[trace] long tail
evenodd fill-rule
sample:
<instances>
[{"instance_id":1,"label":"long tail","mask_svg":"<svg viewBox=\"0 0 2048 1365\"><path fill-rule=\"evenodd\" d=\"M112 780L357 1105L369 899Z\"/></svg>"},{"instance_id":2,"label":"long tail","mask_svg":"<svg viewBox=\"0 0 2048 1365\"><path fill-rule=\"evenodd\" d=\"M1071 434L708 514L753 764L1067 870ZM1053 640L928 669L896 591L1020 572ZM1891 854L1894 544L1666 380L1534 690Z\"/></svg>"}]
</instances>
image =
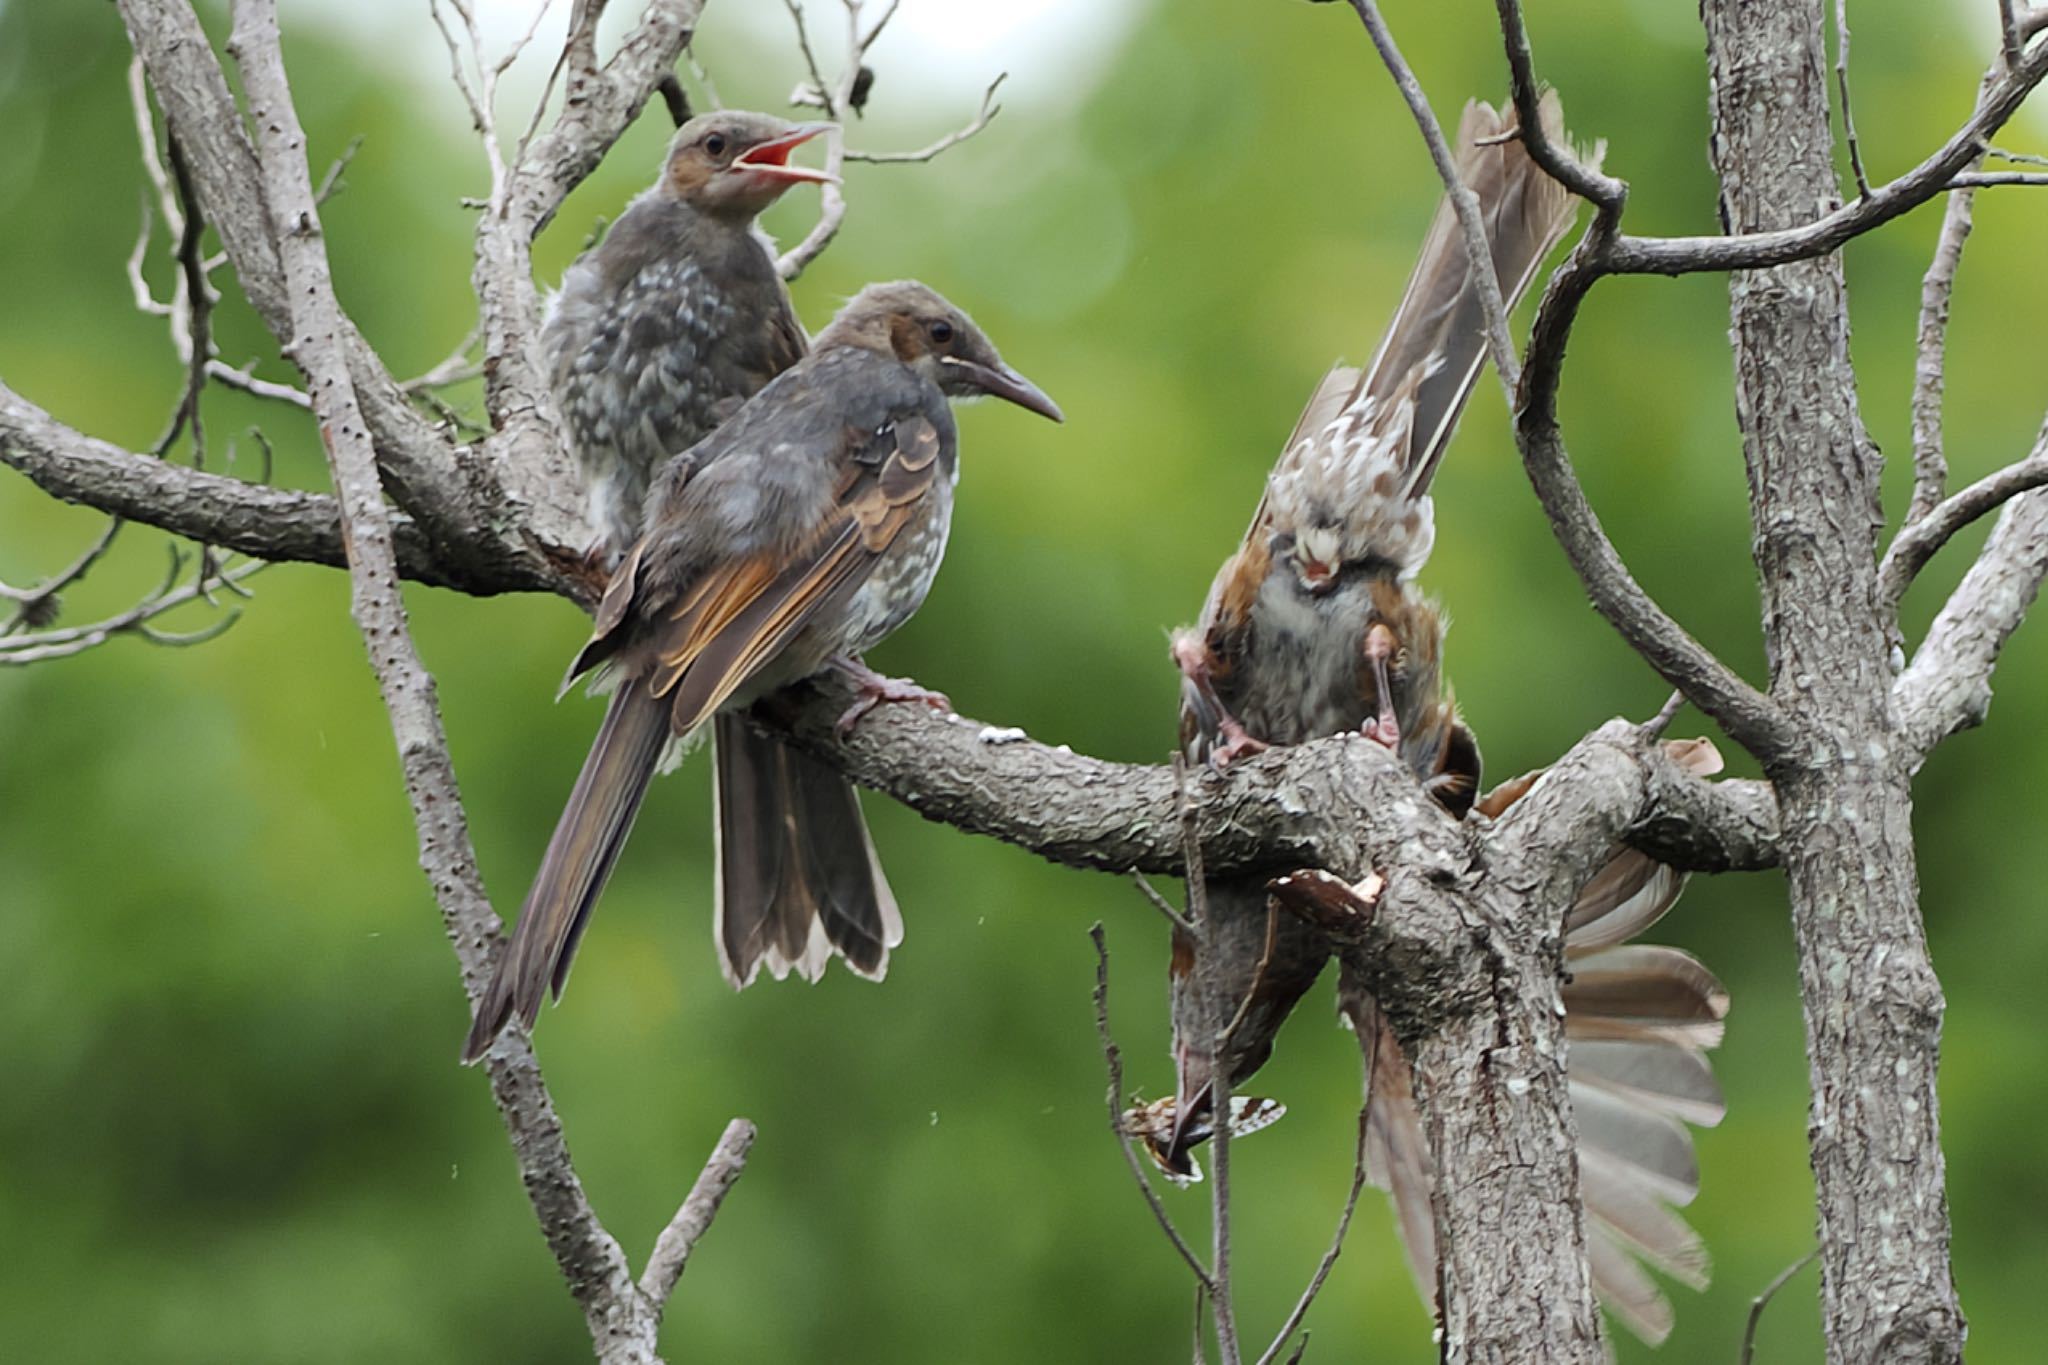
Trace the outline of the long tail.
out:
<instances>
[{"instance_id":1,"label":"long tail","mask_svg":"<svg viewBox=\"0 0 2048 1365\"><path fill-rule=\"evenodd\" d=\"M1369 553L1408 574L1422 566L1433 540L1433 514L1426 494L1486 358L1486 327L1478 282L1469 267L1463 232L1448 194L1440 204L1404 294L1372 361L1362 369L1336 365L1318 382L1275 468L1248 534L1246 552L1275 530L1311 535L1338 508L1346 520L1339 548L1350 558ZM1465 108L1454 153L1457 173L1476 198L1500 293L1511 309L1531 285L1544 258L1573 222L1579 201L1535 164L1515 132L1512 116L1474 101ZM1542 97L1544 129L1556 144L1564 144L1561 107L1553 91ZM1597 148L1583 159L1597 165Z\"/></svg>"},{"instance_id":2,"label":"long tail","mask_svg":"<svg viewBox=\"0 0 2048 1365\"><path fill-rule=\"evenodd\" d=\"M631 679L620 684L547 848L539 871L525 900L512 941L481 999L461 1056L466 1064L479 1059L514 1013L530 1029L549 985L558 998L592 909L626 839L670 733L668 704Z\"/></svg>"},{"instance_id":3,"label":"long tail","mask_svg":"<svg viewBox=\"0 0 2048 1365\"><path fill-rule=\"evenodd\" d=\"M1408 491L1411 498L1425 492L1486 359L1486 327L1479 292L1469 275L1464 235L1448 195L1440 203L1402 301L1377 354L1366 368L1361 392L1386 402L1421 368L1415 392ZM1478 200L1500 293L1511 310L1533 281L1539 265L1573 222L1579 201L1535 164L1514 131L1514 115L1475 101L1467 104L1456 137L1455 162L1459 177ZM1540 108L1544 129L1555 145L1566 145L1561 104L1554 91L1544 93Z\"/></svg>"},{"instance_id":4,"label":"long tail","mask_svg":"<svg viewBox=\"0 0 2048 1365\"><path fill-rule=\"evenodd\" d=\"M835 952L862 976L879 980L886 973L889 951L903 940L901 914L875 854L853 786L838 772L783 743L753 731L740 717L720 714L715 721L718 874L715 931L722 970L735 989L745 988L764 966L778 980L793 970L815 982Z\"/></svg>"}]
</instances>

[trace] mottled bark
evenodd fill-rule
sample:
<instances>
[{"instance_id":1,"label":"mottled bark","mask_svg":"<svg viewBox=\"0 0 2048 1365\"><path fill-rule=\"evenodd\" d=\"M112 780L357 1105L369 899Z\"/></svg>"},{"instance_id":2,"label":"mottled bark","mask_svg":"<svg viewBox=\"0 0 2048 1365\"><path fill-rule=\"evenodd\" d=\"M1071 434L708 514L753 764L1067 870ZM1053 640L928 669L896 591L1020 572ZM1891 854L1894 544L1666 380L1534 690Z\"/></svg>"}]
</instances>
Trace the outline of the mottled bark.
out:
<instances>
[{"instance_id":1,"label":"mottled bark","mask_svg":"<svg viewBox=\"0 0 2048 1365\"><path fill-rule=\"evenodd\" d=\"M1731 292L1738 409L1748 476L1773 697L1794 722L1787 744L1759 755L1778 788L1810 1060L1810 1143L1817 1190L1828 1358L1831 1362L1959 1361L1965 1330L1949 1266L1949 1233L1935 1081L1943 1003L1920 921L1909 781L1915 757L1899 735L1876 568L1881 458L1862 427L1848 352L1848 312L1840 258L1832 256L1733 275ZM1790 228L1839 207L1833 164L1821 5L1790 0L1705 0L1714 122L1712 158L1721 181L1724 225L1731 235Z\"/></svg>"}]
</instances>

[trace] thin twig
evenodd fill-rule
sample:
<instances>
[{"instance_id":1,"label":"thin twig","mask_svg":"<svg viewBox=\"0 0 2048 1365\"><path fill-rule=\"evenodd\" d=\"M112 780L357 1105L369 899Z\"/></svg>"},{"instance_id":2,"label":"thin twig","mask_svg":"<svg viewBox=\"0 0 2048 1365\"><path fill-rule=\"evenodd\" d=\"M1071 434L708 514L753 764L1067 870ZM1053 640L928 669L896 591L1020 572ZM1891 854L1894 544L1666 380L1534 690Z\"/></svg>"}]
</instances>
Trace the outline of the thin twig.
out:
<instances>
[{"instance_id":1,"label":"thin twig","mask_svg":"<svg viewBox=\"0 0 2048 1365\"><path fill-rule=\"evenodd\" d=\"M187 312L188 353L184 356L188 378L175 419L158 448L158 455L166 453L181 424L189 427L193 468L205 468L205 441L200 399L207 380L207 363L212 354L211 315L215 298L205 272L203 245L205 222L189 168L177 138L168 137L169 158L184 219L176 254L183 277L182 293Z\"/></svg>"},{"instance_id":2,"label":"thin twig","mask_svg":"<svg viewBox=\"0 0 2048 1365\"><path fill-rule=\"evenodd\" d=\"M1412 71L1401 54L1374 0L1351 0L1354 8L1412 114L1458 219L1464 238L1468 261L1478 263L1493 260L1476 197L1460 179L1450 147ZM1507 312L1497 276L1492 269L1473 268L1468 276L1478 292L1486 325L1488 351L1511 407L1514 403L1522 369L1509 334Z\"/></svg>"},{"instance_id":3,"label":"thin twig","mask_svg":"<svg viewBox=\"0 0 2048 1365\"><path fill-rule=\"evenodd\" d=\"M1957 531L2018 495L2048 484L2048 421L2044 423L2028 456L1975 482L1927 511L1923 517L1903 528L1884 553L1879 574L1881 602L1893 612L1917 573Z\"/></svg>"},{"instance_id":4,"label":"thin twig","mask_svg":"<svg viewBox=\"0 0 2048 1365\"><path fill-rule=\"evenodd\" d=\"M1685 697L1682 691L1674 690L1656 713L1640 727L1640 732L1645 741L1655 741L1662 736L1685 703Z\"/></svg>"},{"instance_id":5,"label":"thin twig","mask_svg":"<svg viewBox=\"0 0 2048 1365\"><path fill-rule=\"evenodd\" d=\"M721 109L724 105L713 79L709 73L697 60L693 49L686 54L687 64L703 95L703 102L707 108L712 110Z\"/></svg>"},{"instance_id":6,"label":"thin twig","mask_svg":"<svg viewBox=\"0 0 2048 1365\"><path fill-rule=\"evenodd\" d=\"M1844 134L1859 197L1868 197L1871 189L1864 167L1852 115L1848 66L1851 36L1846 14L1846 0L1834 0L1837 40L1835 68L1840 101Z\"/></svg>"},{"instance_id":7,"label":"thin twig","mask_svg":"<svg viewBox=\"0 0 2048 1365\"><path fill-rule=\"evenodd\" d=\"M491 143L492 118L464 67L461 47L443 12L440 0L429 0L429 12L442 37L449 57L451 77L471 113L474 130L485 135L487 146ZM458 15L467 18L466 12L457 4ZM473 24L469 31L474 36Z\"/></svg>"},{"instance_id":8,"label":"thin twig","mask_svg":"<svg viewBox=\"0 0 2048 1365\"><path fill-rule=\"evenodd\" d=\"M947 150L981 132L1001 109L993 102L996 91L1007 77L1006 72L997 75L985 90L978 113L970 123L915 151L895 152L874 152L851 150L844 152L847 161L871 164L894 164L928 162Z\"/></svg>"},{"instance_id":9,"label":"thin twig","mask_svg":"<svg viewBox=\"0 0 2048 1365\"><path fill-rule=\"evenodd\" d=\"M897 153L848 151L843 130L848 116L857 112L864 68L861 60L897 11L896 0L891 0L871 27L862 30L862 0L841 0L846 13L848 54L836 83L827 81L813 51L799 0L784 0L796 27L798 41L818 104L837 126L827 138L823 170L832 178L821 186L820 217L801 241L777 260L778 272L784 280L794 280L832 241L843 224L848 206L839 177L846 162L906 163L927 161L980 132L999 109L992 98L1005 77L999 74L986 90L977 116L963 127L916 151Z\"/></svg>"},{"instance_id":10,"label":"thin twig","mask_svg":"<svg viewBox=\"0 0 2048 1365\"><path fill-rule=\"evenodd\" d=\"M1542 87L1534 72L1533 55L1519 0L1496 0L1496 9L1509 67L1512 102L1516 110L1519 135L1530 155L1547 174L1600 209L1599 217L1612 227L1627 199L1627 183L1580 162L1568 149L1552 143L1542 125L1540 110Z\"/></svg>"},{"instance_id":11,"label":"thin twig","mask_svg":"<svg viewBox=\"0 0 2048 1365\"><path fill-rule=\"evenodd\" d=\"M1206 1294L1202 1285L1197 1285L1194 1296L1191 1357L1192 1365L1206 1365L1205 1337L1206 1333Z\"/></svg>"},{"instance_id":12,"label":"thin twig","mask_svg":"<svg viewBox=\"0 0 2048 1365\"><path fill-rule=\"evenodd\" d=\"M358 133L350 139L341 152L331 163L315 191L314 197L316 205L324 205L340 187L341 177L361 148L365 140L365 134Z\"/></svg>"},{"instance_id":13,"label":"thin twig","mask_svg":"<svg viewBox=\"0 0 2048 1365\"><path fill-rule=\"evenodd\" d=\"M1742 1340L1740 1365L1752 1365L1756 1335L1762 1313L1776 1294L1799 1272L1818 1258L1820 1249L1816 1247L1780 1272L1751 1303Z\"/></svg>"},{"instance_id":14,"label":"thin twig","mask_svg":"<svg viewBox=\"0 0 2048 1365\"><path fill-rule=\"evenodd\" d=\"M1362 1043L1366 1052L1364 1099L1358 1118L1358 1136L1351 1182L1341 1214L1330 1243L1299 1300L1256 1365L1271 1365L1300 1325L1321 1290L1341 1252L1367 1176L1368 1135L1372 1096L1373 1050L1376 1040ZM1290 1360L1299 1360L1299 1347Z\"/></svg>"},{"instance_id":15,"label":"thin twig","mask_svg":"<svg viewBox=\"0 0 2048 1365\"><path fill-rule=\"evenodd\" d=\"M206 371L208 378L234 389L259 397L287 403L302 410L311 410L311 399L304 391L294 386L262 379L254 375L250 369L236 369L217 359L207 361Z\"/></svg>"},{"instance_id":16,"label":"thin twig","mask_svg":"<svg viewBox=\"0 0 2048 1365\"><path fill-rule=\"evenodd\" d=\"M1142 896L1156 909L1166 917L1176 930L1187 933L1193 929L1193 924L1154 887L1140 870L1130 869L1129 875Z\"/></svg>"},{"instance_id":17,"label":"thin twig","mask_svg":"<svg viewBox=\"0 0 2048 1365\"><path fill-rule=\"evenodd\" d=\"M1133 1178L1163 1232L1195 1276L1199 1287L1208 1292L1214 1288L1210 1273L1179 1232L1146 1175L1123 1123L1123 1078L1121 1054L1110 1030L1108 1011L1108 958L1103 927L1098 921L1089 931L1097 956L1096 984L1093 997L1096 1023L1108 1073L1108 1104L1110 1124Z\"/></svg>"},{"instance_id":18,"label":"thin twig","mask_svg":"<svg viewBox=\"0 0 2048 1365\"><path fill-rule=\"evenodd\" d=\"M252 560L174 588L172 584L182 567L182 559L175 551L171 572L163 585L151 591L137 605L112 617L86 625L21 634L0 633L0 666L24 665L79 655L120 635L133 634L156 644L180 648L214 639L231 627L239 617L239 608L229 608L219 619L193 632L168 632L150 624L162 615L204 597L214 582L235 585L266 567L268 562Z\"/></svg>"},{"instance_id":19,"label":"thin twig","mask_svg":"<svg viewBox=\"0 0 2048 1365\"><path fill-rule=\"evenodd\" d=\"M1916 338L1915 376L1910 405L1914 461L1914 489L1903 523L1909 528L1923 519L1945 495L1948 476L1942 410L1945 385L1946 342L1954 282L1963 250L1973 226L1974 194L1966 186L1949 194L1937 243L1922 281L1920 310ZM1987 71L1980 89L1980 101L1990 91L1997 72ZM1973 169L1983 163L1982 154L1967 164Z\"/></svg>"},{"instance_id":20,"label":"thin twig","mask_svg":"<svg viewBox=\"0 0 2048 1365\"><path fill-rule=\"evenodd\" d=\"M1800 227L1713 237L1648 238L1619 235L1608 247L1600 264L1603 273L1676 275L1701 272L1768 268L1823 256L1945 191L1969 163L1978 158L1992 135L2006 123L2048 73L2048 43L2026 48L2017 64L1995 81L1971 118L1948 137L1940 147L1912 169L1857 200Z\"/></svg>"},{"instance_id":21,"label":"thin twig","mask_svg":"<svg viewBox=\"0 0 2048 1365\"><path fill-rule=\"evenodd\" d=\"M183 214L158 149L142 62L139 56L131 60L128 75L131 110L138 141L139 155L158 213L162 217L166 231L174 243L182 238L185 228ZM188 327L189 315L183 292L186 286L183 271L177 277L172 298L166 302L155 299L142 272L151 235L150 198L144 198L138 238L127 262L127 272L136 308L146 314L167 318L174 351L181 364L189 363L191 343Z\"/></svg>"},{"instance_id":22,"label":"thin twig","mask_svg":"<svg viewBox=\"0 0 2048 1365\"><path fill-rule=\"evenodd\" d=\"M840 177L845 161L844 122L850 111L854 88L859 78L861 43L859 0L845 0L848 54L837 84L826 82L813 54L799 0L785 0L797 27L799 44L827 116L837 126L826 136L823 172L829 177L821 186L819 219L797 245L777 259L777 271L785 281L793 281L832 242L843 222L848 207Z\"/></svg>"},{"instance_id":23,"label":"thin twig","mask_svg":"<svg viewBox=\"0 0 2048 1365\"><path fill-rule=\"evenodd\" d=\"M865 37L860 38L857 45L857 56L863 56L879 37L896 13L901 0L888 0L882 13L867 32Z\"/></svg>"},{"instance_id":24,"label":"thin twig","mask_svg":"<svg viewBox=\"0 0 2048 1365\"><path fill-rule=\"evenodd\" d=\"M825 80L820 65L810 43L807 23L800 0L785 0L785 4L794 24L798 45L813 86L827 102L825 107L828 115L836 118L837 114L830 102L833 87Z\"/></svg>"},{"instance_id":25,"label":"thin twig","mask_svg":"<svg viewBox=\"0 0 2048 1365\"><path fill-rule=\"evenodd\" d=\"M735 1117L729 1123L682 1204L657 1239L639 1283L639 1290L659 1318L687 1265L692 1250L709 1227L728 1193L743 1173L757 1130L749 1120Z\"/></svg>"},{"instance_id":26,"label":"thin twig","mask_svg":"<svg viewBox=\"0 0 2048 1365\"><path fill-rule=\"evenodd\" d=\"M16 610L4 625L0 625L0 636L6 635L23 626L36 628L47 625L56 616L58 594L81 581L108 550L125 523L120 515L112 515L95 538L70 565L32 588L20 589L0 583L0 596L16 603Z\"/></svg>"},{"instance_id":27,"label":"thin twig","mask_svg":"<svg viewBox=\"0 0 2048 1365\"><path fill-rule=\"evenodd\" d=\"M478 341L480 329L474 325L447 357L419 376L402 382L399 387L408 394L415 395L424 390L451 385L479 377L483 367L469 359L469 353Z\"/></svg>"},{"instance_id":28,"label":"thin twig","mask_svg":"<svg viewBox=\"0 0 2048 1365\"><path fill-rule=\"evenodd\" d=\"M1963 172L1953 177L1949 184L1951 191L1964 191L1981 188L2016 186L2048 187L2048 174L2012 172Z\"/></svg>"}]
</instances>

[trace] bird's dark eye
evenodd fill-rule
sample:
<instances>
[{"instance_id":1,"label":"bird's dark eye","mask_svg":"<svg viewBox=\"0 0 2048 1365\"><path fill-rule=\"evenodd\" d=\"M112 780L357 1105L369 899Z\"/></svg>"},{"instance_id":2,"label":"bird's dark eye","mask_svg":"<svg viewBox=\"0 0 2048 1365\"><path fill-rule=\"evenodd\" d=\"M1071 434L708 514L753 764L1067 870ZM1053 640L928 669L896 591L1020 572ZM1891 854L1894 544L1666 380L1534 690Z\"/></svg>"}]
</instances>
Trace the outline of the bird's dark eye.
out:
<instances>
[{"instance_id":1,"label":"bird's dark eye","mask_svg":"<svg viewBox=\"0 0 2048 1365\"><path fill-rule=\"evenodd\" d=\"M953 340L954 330L951 324L944 320L933 320L928 327L928 333L931 339L935 344L944 345L948 344Z\"/></svg>"},{"instance_id":2,"label":"bird's dark eye","mask_svg":"<svg viewBox=\"0 0 2048 1365\"><path fill-rule=\"evenodd\" d=\"M714 157L722 157L727 149L727 140L722 134L712 133L705 138L703 145L708 154Z\"/></svg>"}]
</instances>

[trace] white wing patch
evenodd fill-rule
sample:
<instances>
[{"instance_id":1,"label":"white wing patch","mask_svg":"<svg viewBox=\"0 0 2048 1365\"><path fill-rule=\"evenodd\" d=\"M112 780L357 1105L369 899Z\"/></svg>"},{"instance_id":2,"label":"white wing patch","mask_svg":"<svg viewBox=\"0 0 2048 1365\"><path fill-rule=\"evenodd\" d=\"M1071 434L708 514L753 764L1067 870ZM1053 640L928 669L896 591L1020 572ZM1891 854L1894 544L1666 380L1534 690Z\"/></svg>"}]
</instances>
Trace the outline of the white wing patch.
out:
<instances>
[{"instance_id":1,"label":"white wing patch","mask_svg":"<svg viewBox=\"0 0 2048 1365\"><path fill-rule=\"evenodd\" d=\"M1169 1169L1166 1154L1177 1113L1177 1101L1171 1096L1129 1107L1119 1118L1123 1132L1141 1144L1171 1182L1182 1187L1203 1180L1202 1169L1191 1153L1185 1154L1190 1172L1184 1176ZM1230 1102L1229 1132L1233 1139L1259 1131L1286 1115L1286 1105L1270 1097L1233 1096ZM1206 1141L1213 1136L1213 1126L1200 1123L1187 1135L1192 1142Z\"/></svg>"}]
</instances>

